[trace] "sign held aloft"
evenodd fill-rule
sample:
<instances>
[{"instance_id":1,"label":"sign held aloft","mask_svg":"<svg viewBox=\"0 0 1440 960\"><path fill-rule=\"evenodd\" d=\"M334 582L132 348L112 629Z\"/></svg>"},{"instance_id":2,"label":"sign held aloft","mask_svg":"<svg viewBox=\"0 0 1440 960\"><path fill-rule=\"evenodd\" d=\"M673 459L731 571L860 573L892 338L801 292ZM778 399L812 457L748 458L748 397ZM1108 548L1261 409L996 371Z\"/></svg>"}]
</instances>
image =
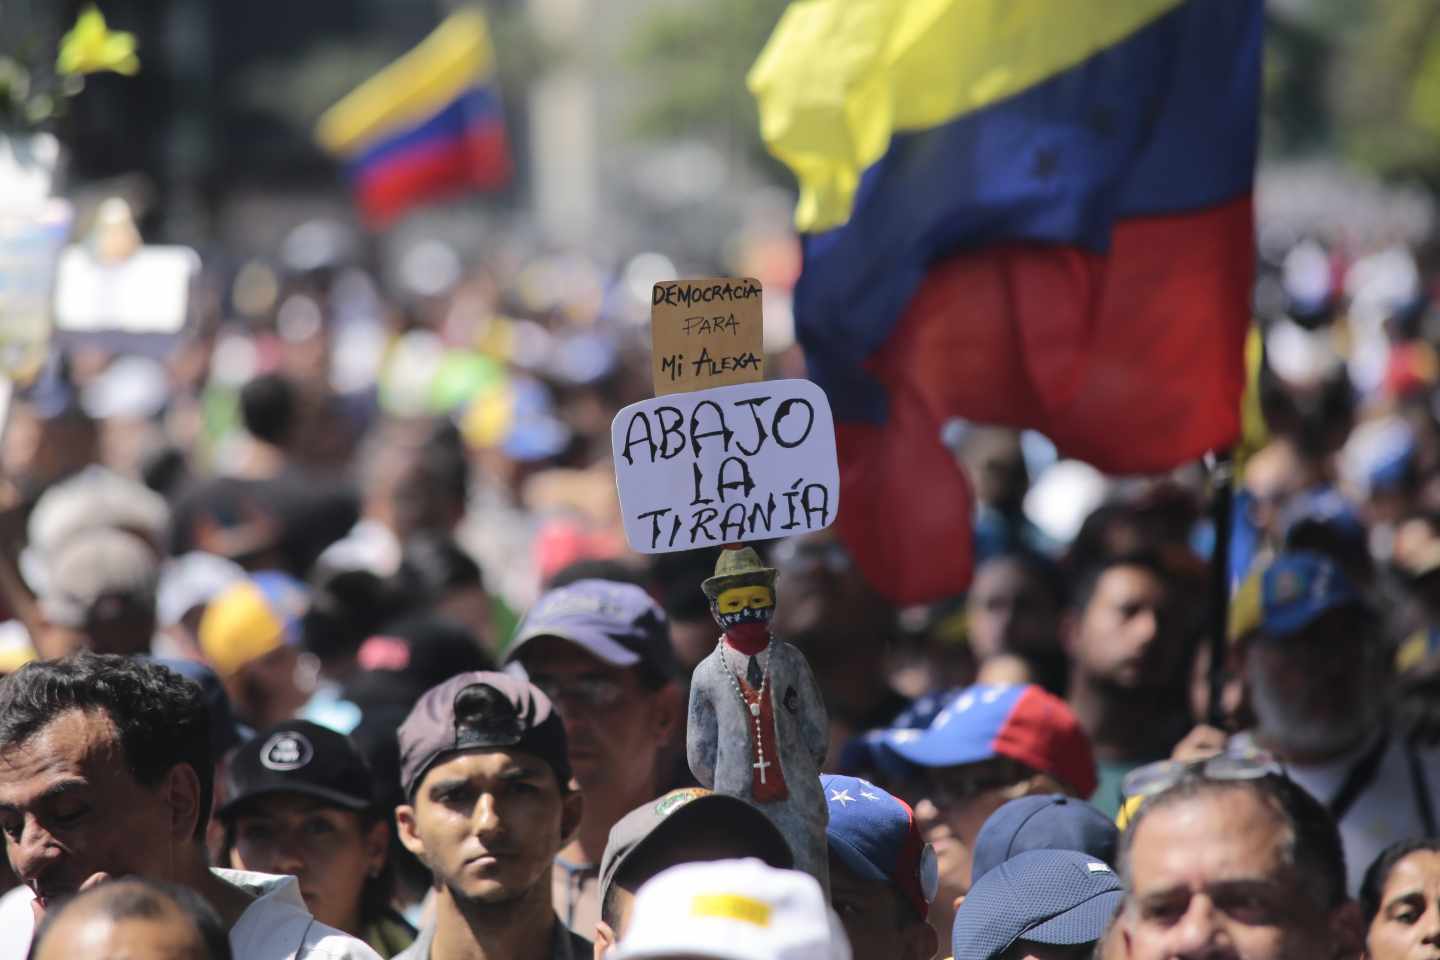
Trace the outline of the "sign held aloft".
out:
<instances>
[{"instance_id":1,"label":"sign held aloft","mask_svg":"<svg viewBox=\"0 0 1440 960\"><path fill-rule=\"evenodd\" d=\"M763 381L761 283L753 278L707 277L656 283L652 295L652 370L655 395L660 396L708 388Z\"/></svg>"},{"instance_id":2,"label":"sign held aloft","mask_svg":"<svg viewBox=\"0 0 1440 960\"><path fill-rule=\"evenodd\" d=\"M625 531L631 548L642 553L662 553L795 535L830 526L839 506L839 476L832 414L824 392L809 380L790 379L720 387L640 401L621 410L612 423L612 448Z\"/></svg>"}]
</instances>

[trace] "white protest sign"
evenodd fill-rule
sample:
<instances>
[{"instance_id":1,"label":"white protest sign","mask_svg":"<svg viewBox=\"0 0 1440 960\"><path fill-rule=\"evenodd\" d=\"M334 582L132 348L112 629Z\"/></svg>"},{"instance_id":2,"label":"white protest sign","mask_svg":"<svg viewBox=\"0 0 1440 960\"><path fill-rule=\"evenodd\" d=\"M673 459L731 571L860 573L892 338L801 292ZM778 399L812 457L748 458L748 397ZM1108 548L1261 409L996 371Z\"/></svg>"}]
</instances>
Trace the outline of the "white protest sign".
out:
<instances>
[{"instance_id":1,"label":"white protest sign","mask_svg":"<svg viewBox=\"0 0 1440 960\"><path fill-rule=\"evenodd\" d=\"M183 329L188 317L191 285L202 266L195 250L179 246L145 246L118 263L101 262L84 246L77 245L67 248L60 259L55 300L56 330L73 334L105 332L136 334L177 334Z\"/></svg>"},{"instance_id":2,"label":"white protest sign","mask_svg":"<svg viewBox=\"0 0 1440 960\"><path fill-rule=\"evenodd\" d=\"M621 410L612 423L612 450L626 536L631 547L640 553L661 553L788 536L821 529L833 523L839 506L839 475L832 413L824 392L810 380L792 379L727 386L659 397L635 403Z\"/></svg>"}]
</instances>

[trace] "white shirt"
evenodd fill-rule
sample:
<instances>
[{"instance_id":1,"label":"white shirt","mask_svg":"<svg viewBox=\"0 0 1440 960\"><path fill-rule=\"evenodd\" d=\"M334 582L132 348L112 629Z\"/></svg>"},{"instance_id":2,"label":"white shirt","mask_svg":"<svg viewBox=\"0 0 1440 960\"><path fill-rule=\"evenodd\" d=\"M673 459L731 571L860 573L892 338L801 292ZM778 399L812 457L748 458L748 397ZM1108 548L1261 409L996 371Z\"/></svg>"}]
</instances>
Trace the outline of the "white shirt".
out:
<instances>
[{"instance_id":1,"label":"white shirt","mask_svg":"<svg viewBox=\"0 0 1440 960\"><path fill-rule=\"evenodd\" d=\"M0 899L0 960L24 960L28 952L33 926L33 914L31 904L35 896L29 887L22 885L9 890Z\"/></svg>"},{"instance_id":2,"label":"white shirt","mask_svg":"<svg viewBox=\"0 0 1440 960\"><path fill-rule=\"evenodd\" d=\"M1408 751L1402 736L1391 736L1373 780L1359 795L1339 823L1347 870L1347 889L1353 897L1358 891L1366 869L1384 849L1397 841L1425 836L1425 830L1417 804ZM1376 742L1371 738L1360 747L1325 763L1309 765L1283 763L1286 774L1328 808L1350 772ZM1416 748L1421 773L1427 782L1433 816L1440 822L1440 809L1436 805L1440 797L1440 748Z\"/></svg>"},{"instance_id":3,"label":"white shirt","mask_svg":"<svg viewBox=\"0 0 1440 960\"><path fill-rule=\"evenodd\" d=\"M295 877L213 868L212 873L258 898L246 908L230 931L229 938L234 960L380 960L377 954L360 940L316 921L305 906ZM0 960L25 960L33 931L32 892L23 885L0 898Z\"/></svg>"},{"instance_id":4,"label":"white shirt","mask_svg":"<svg viewBox=\"0 0 1440 960\"><path fill-rule=\"evenodd\" d=\"M316 921L304 905L296 877L215 868L211 871L228 882L256 896L231 929L229 937L234 960L380 960L377 954L361 940Z\"/></svg>"}]
</instances>

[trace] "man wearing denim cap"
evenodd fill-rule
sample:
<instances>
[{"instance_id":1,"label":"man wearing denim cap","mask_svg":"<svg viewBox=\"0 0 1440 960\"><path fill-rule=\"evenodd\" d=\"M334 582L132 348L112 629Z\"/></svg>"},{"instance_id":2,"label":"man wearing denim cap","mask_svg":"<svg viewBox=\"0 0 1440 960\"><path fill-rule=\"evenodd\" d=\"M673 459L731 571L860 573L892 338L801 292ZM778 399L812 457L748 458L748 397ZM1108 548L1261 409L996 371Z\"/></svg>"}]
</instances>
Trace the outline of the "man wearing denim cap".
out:
<instances>
[{"instance_id":1,"label":"man wearing denim cap","mask_svg":"<svg viewBox=\"0 0 1440 960\"><path fill-rule=\"evenodd\" d=\"M565 729L546 694L524 680L493 672L475 672L458 675L424 693L398 731L402 783L407 801L395 809L400 842L429 868L433 876L434 918L411 947L397 955L397 960L458 960L485 957L513 960L582 960L591 952L590 941L569 932L554 914L550 877L555 854L580 825L581 796L571 788Z\"/></svg>"},{"instance_id":2,"label":"man wearing denim cap","mask_svg":"<svg viewBox=\"0 0 1440 960\"><path fill-rule=\"evenodd\" d=\"M954 900L967 892L971 873L971 853L979 829L989 815L1007 801L1021 796L1061 792L1082 799L1095 788L1095 768L1089 738L1065 702L1037 686L1031 685L975 685L965 689L940 711L925 730L892 730L886 747L916 770L915 782L907 786L924 839L934 845L939 867L940 886L929 920L941 938L949 935Z\"/></svg>"},{"instance_id":3,"label":"man wearing denim cap","mask_svg":"<svg viewBox=\"0 0 1440 960\"><path fill-rule=\"evenodd\" d=\"M1115 824L1091 804L1062 794L1030 795L1009 801L994 812L984 823L976 837L973 851L971 881L972 886L994 867L1023 852L1039 849L1080 851L1108 864L1114 864L1119 840L1119 832Z\"/></svg>"},{"instance_id":4,"label":"man wearing denim cap","mask_svg":"<svg viewBox=\"0 0 1440 960\"><path fill-rule=\"evenodd\" d=\"M507 663L519 663L532 682L550 697L564 723L573 773L585 796L585 811L579 830L557 856L554 878L555 907L569 927L582 935L592 932L599 917L599 867L612 826L626 813L661 793L667 748L682 724L682 703L666 617L660 606L636 585L614 581L586 578L546 592L525 615L506 654Z\"/></svg>"},{"instance_id":5,"label":"man wearing denim cap","mask_svg":"<svg viewBox=\"0 0 1440 960\"><path fill-rule=\"evenodd\" d=\"M787 842L773 822L754 805L740 798L698 787L676 789L631 811L612 828L600 870L601 921L596 925L595 960L600 960L623 936L636 892L649 879L672 866L685 863L754 858L779 869L793 868L793 856Z\"/></svg>"},{"instance_id":6,"label":"man wearing denim cap","mask_svg":"<svg viewBox=\"0 0 1440 960\"><path fill-rule=\"evenodd\" d=\"M1417 746L1387 731L1384 700L1389 676L1389 647L1378 633L1375 615L1358 590L1332 559L1311 551L1284 552L1238 590L1231 625L1241 640L1245 679L1257 724L1252 732L1235 737L1230 747L1243 752L1257 746L1275 757L1291 777L1327 807L1339 826L1345 849L1349 890L1356 892L1366 866L1388 845L1406 837L1435 835L1440 817L1440 749Z\"/></svg>"},{"instance_id":7,"label":"man wearing denim cap","mask_svg":"<svg viewBox=\"0 0 1440 960\"><path fill-rule=\"evenodd\" d=\"M866 780L848 776L822 775L821 780L830 813L826 830L832 905L841 920L856 958L895 958L899 960L931 960L940 940L926 919L939 884L934 850L924 842L909 805Z\"/></svg>"},{"instance_id":8,"label":"man wearing denim cap","mask_svg":"<svg viewBox=\"0 0 1440 960\"><path fill-rule=\"evenodd\" d=\"M952 938L954 960L1055 960L1091 956L1091 949L1103 936L1124 899L1124 888L1111 866L1083 852L1059 850L1031 850L1005 861L978 880L956 912Z\"/></svg>"}]
</instances>

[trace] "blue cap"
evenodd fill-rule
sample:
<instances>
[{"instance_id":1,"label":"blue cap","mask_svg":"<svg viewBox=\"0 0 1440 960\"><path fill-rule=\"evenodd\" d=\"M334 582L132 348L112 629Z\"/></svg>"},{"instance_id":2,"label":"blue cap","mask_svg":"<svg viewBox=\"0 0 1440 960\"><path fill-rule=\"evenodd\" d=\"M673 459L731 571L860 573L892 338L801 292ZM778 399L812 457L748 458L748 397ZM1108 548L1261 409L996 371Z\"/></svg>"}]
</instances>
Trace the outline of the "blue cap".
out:
<instances>
[{"instance_id":1,"label":"blue cap","mask_svg":"<svg viewBox=\"0 0 1440 960\"><path fill-rule=\"evenodd\" d=\"M231 749L245 743L253 737L254 730L238 722L234 714L226 692L217 674L207 665L197 661L180 658L157 658L155 662L194 682L200 687L209 722L212 753L218 758Z\"/></svg>"},{"instance_id":2,"label":"blue cap","mask_svg":"<svg viewBox=\"0 0 1440 960\"><path fill-rule=\"evenodd\" d=\"M972 884L999 864L1021 853L1033 850L1070 850L1084 852L1108 864L1114 864L1120 835L1114 823L1090 803L1060 794L1026 796L1009 801L993 812L978 831L973 848L971 880Z\"/></svg>"},{"instance_id":3,"label":"blue cap","mask_svg":"<svg viewBox=\"0 0 1440 960\"><path fill-rule=\"evenodd\" d=\"M921 837L911 808L903 801L866 780L843 775L822 775L820 779L826 797L829 816L826 833L829 850L861 879L892 884L914 907L922 919L927 916L930 903L938 891L938 866L933 849Z\"/></svg>"},{"instance_id":4,"label":"blue cap","mask_svg":"<svg viewBox=\"0 0 1440 960\"><path fill-rule=\"evenodd\" d=\"M928 727L940 711L964 691L960 687L948 690L924 695L915 700L895 717L889 727L869 730L851 738L842 745L836 766L842 773L853 774L873 772L888 780L903 780L911 774L911 766L888 747L893 732L903 730L922 730Z\"/></svg>"},{"instance_id":5,"label":"blue cap","mask_svg":"<svg viewBox=\"0 0 1440 960\"><path fill-rule=\"evenodd\" d=\"M1275 637L1289 636L1305 628L1325 613L1342 608L1363 605L1362 596L1333 561L1322 555L1306 551L1293 551L1279 554L1262 575L1260 625L1263 634Z\"/></svg>"},{"instance_id":6,"label":"blue cap","mask_svg":"<svg viewBox=\"0 0 1440 960\"><path fill-rule=\"evenodd\" d=\"M1094 943L1102 937L1124 898L1121 882L1110 866L1083 852L1034 849L1018 855L990 870L977 882L956 911L952 937L953 960L988 960L1007 950L1019 940L1056 946L1076 946Z\"/></svg>"},{"instance_id":7,"label":"blue cap","mask_svg":"<svg viewBox=\"0 0 1440 960\"><path fill-rule=\"evenodd\" d=\"M1066 703L1036 685L977 684L965 689L942 709L925 731L906 730L890 731L885 744L907 762L924 767L948 767L980 762L1001 756L1014 760L1037 772L1048 774L1080 795L1089 796L1096 788L1095 763L1088 735Z\"/></svg>"},{"instance_id":8,"label":"blue cap","mask_svg":"<svg viewBox=\"0 0 1440 960\"><path fill-rule=\"evenodd\" d=\"M679 672L670 640L667 618L662 609L644 590L632 583L586 578L545 593L525 615L506 654L506 663L519 658L524 645L537 637L552 636L578 645L597 658L613 666L630 667L644 663L667 679Z\"/></svg>"}]
</instances>

